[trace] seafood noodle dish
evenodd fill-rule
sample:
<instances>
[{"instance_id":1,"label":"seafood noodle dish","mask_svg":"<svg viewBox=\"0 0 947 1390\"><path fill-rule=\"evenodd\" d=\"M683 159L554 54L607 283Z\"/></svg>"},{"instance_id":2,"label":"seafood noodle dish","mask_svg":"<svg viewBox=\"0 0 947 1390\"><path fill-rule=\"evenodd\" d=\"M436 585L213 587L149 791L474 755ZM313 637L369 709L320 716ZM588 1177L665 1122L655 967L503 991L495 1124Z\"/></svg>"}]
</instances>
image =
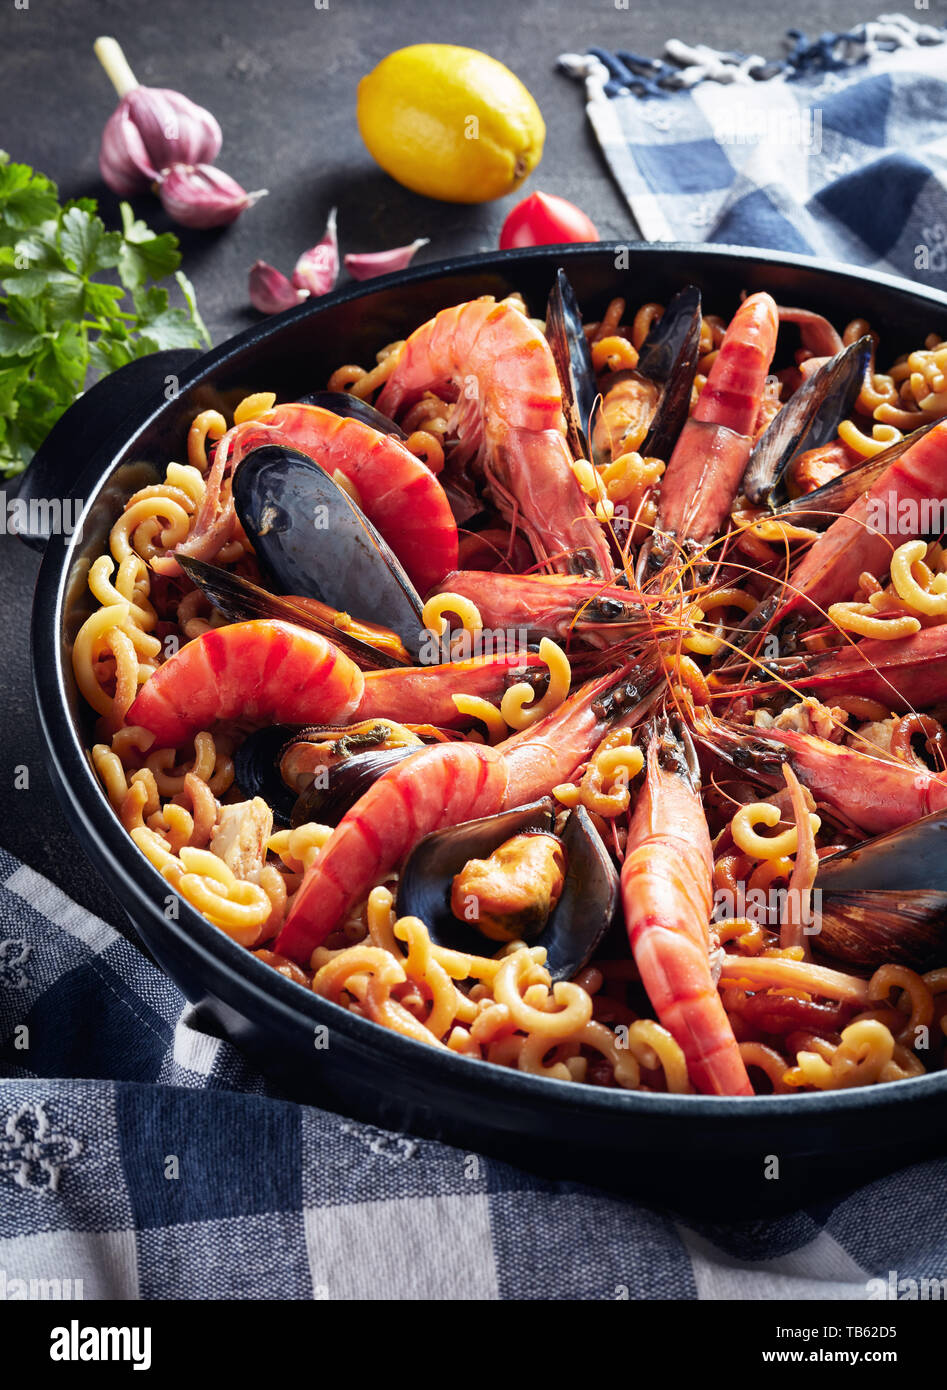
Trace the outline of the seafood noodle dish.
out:
<instances>
[{"instance_id":1,"label":"seafood noodle dish","mask_svg":"<svg viewBox=\"0 0 947 1390\"><path fill-rule=\"evenodd\" d=\"M175 917L185 902L266 966L341 1008L433 1048L558 1081L633 1090L725 1096L786 1095L906 1080L943 1068L947 1014L947 324L899 357L864 319L841 323L757 291L734 303L704 303L693 285L656 304L628 276L619 298L584 315L562 270L545 304L486 297L446 308L366 364L343 364L301 400L279 400L263 380L230 411L201 410L161 480L130 495L86 577L96 605L72 645L75 679L96 720L90 755L109 803L143 856L142 870Z\"/></svg>"}]
</instances>

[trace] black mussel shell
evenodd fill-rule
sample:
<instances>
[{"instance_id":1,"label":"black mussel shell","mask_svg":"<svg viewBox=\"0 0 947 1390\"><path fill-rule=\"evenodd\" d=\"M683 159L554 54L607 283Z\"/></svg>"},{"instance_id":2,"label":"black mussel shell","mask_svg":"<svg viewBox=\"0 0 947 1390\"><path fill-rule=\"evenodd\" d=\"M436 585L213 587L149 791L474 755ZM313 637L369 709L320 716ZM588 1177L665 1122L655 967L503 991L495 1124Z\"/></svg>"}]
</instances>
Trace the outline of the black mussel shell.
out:
<instances>
[{"instance_id":1,"label":"black mussel shell","mask_svg":"<svg viewBox=\"0 0 947 1390\"><path fill-rule=\"evenodd\" d=\"M371 748L361 752L341 754L323 764L326 776L302 791L287 784L280 771L284 754L295 743L336 733L341 737L347 732L344 727L275 725L254 731L245 738L234 754L235 782L248 797L260 796L269 803L277 824L294 827L314 820L334 826L368 787L390 767L420 749L421 743Z\"/></svg>"},{"instance_id":2,"label":"black mussel shell","mask_svg":"<svg viewBox=\"0 0 947 1390\"><path fill-rule=\"evenodd\" d=\"M679 371L682 360L696 354L699 343L702 316L700 290L695 286L689 284L672 297L660 319L653 324L640 349L637 369L640 374L654 381L666 383Z\"/></svg>"},{"instance_id":3,"label":"black mussel shell","mask_svg":"<svg viewBox=\"0 0 947 1390\"><path fill-rule=\"evenodd\" d=\"M559 375L569 445L575 457L590 458L590 420L598 392L590 348L582 327L582 318L574 291L564 271L560 267L547 304L546 334Z\"/></svg>"},{"instance_id":4,"label":"black mussel shell","mask_svg":"<svg viewBox=\"0 0 947 1390\"><path fill-rule=\"evenodd\" d=\"M311 725L300 727L281 749L278 765L280 774L287 785L299 793L307 789L315 768L339 762L360 754L403 747L410 751L417 751L423 746L421 739L407 731L399 732L400 726L389 720L370 718L347 725ZM299 756L303 748L309 748L313 757Z\"/></svg>"},{"instance_id":5,"label":"black mussel shell","mask_svg":"<svg viewBox=\"0 0 947 1390\"><path fill-rule=\"evenodd\" d=\"M935 420L922 426L883 451L866 459L816 490L788 501L775 509L776 515L808 515L805 524L818 528L823 523L827 525L873 487L890 465L940 422Z\"/></svg>"},{"instance_id":6,"label":"black mussel shell","mask_svg":"<svg viewBox=\"0 0 947 1390\"><path fill-rule=\"evenodd\" d=\"M290 622L321 634L345 651L362 669L371 670L401 666L405 663L389 652L365 642L289 598L273 594L241 576L192 557L179 555L177 559L186 573L210 602L233 623L257 619L274 619Z\"/></svg>"},{"instance_id":7,"label":"black mussel shell","mask_svg":"<svg viewBox=\"0 0 947 1390\"><path fill-rule=\"evenodd\" d=\"M836 438L839 424L849 416L862 386L872 350L872 339L866 335L839 352L803 383L777 413L754 446L743 478L743 491L751 503L775 505L786 500L785 490L780 487L787 469L800 452L820 447Z\"/></svg>"},{"instance_id":8,"label":"black mussel shell","mask_svg":"<svg viewBox=\"0 0 947 1390\"><path fill-rule=\"evenodd\" d=\"M316 818L333 824L376 778L389 767L422 747L421 739L401 731L388 720L368 719L347 725L310 725L299 728L280 750L277 765L279 776L297 798L290 821L295 826Z\"/></svg>"},{"instance_id":9,"label":"black mussel shell","mask_svg":"<svg viewBox=\"0 0 947 1390\"><path fill-rule=\"evenodd\" d=\"M432 833L421 841L406 861L399 879L396 903L397 914L417 916L426 924L433 940L445 947L479 955L493 955L501 947L455 917L450 906L452 880L470 859L488 857L509 838L529 830L552 831L555 817L553 803L547 798L529 805ZM562 838L567 858L566 878L562 894L543 931L532 944L546 948L546 967L554 981L570 979L589 961L610 926L618 898L619 876L585 808L579 807L570 813Z\"/></svg>"},{"instance_id":10,"label":"black mussel shell","mask_svg":"<svg viewBox=\"0 0 947 1390\"><path fill-rule=\"evenodd\" d=\"M296 799L290 818L292 828L313 821L334 826L379 777L405 758L419 751L419 746L404 745L373 750L346 757L326 765L325 785L316 781Z\"/></svg>"},{"instance_id":11,"label":"black mussel shell","mask_svg":"<svg viewBox=\"0 0 947 1390\"><path fill-rule=\"evenodd\" d=\"M673 296L660 320L653 325L640 350L637 371L643 376L663 384L662 394L647 435L640 448L642 456L659 458L665 461L669 458L689 413L693 383L697 370L702 313L700 292L695 286L687 286Z\"/></svg>"},{"instance_id":12,"label":"black mussel shell","mask_svg":"<svg viewBox=\"0 0 947 1390\"><path fill-rule=\"evenodd\" d=\"M296 732L295 726L276 725L256 730L248 735L234 752L234 768L236 784L248 799L259 795L270 805L276 823L284 827L289 826L298 794L286 786L279 774L279 763L281 751Z\"/></svg>"},{"instance_id":13,"label":"black mussel shell","mask_svg":"<svg viewBox=\"0 0 947 1390\"><path fill-rule=\"evenodd\" d=\"M817 949L831 956L857 964L876 966L892 961L919 970L942 964L947 956L947 813L937 812L820 861L816 884L819 933L812 938Z\"/></svg>"},{"instance_id":14,"label":"black mussel shell","mask_svg":"<svg viewBox=\"0 0 947 1390\"><path fill-rule=\"evenodd\" d=\"M588 963L598 949L613 920L619 896L619 875L598 832L584 807L578 805L569 815L562 836L567 858L567 874L562 894L547 926L536 942L547 949L546 968L554 981L570 979Z\"/></svg>"},{"instance_id":15,"label":"black mussel shell","mask_svg":"<svg viewBox=\"0 0 947 1390\"><path fill-rule=\"evenodd\" d=\"M249 452L234 471L233 494L237 512L259 562L281 591L318 599L330 607L379 624L397 633L415 660L419 654L423 627L422 602L396 556L362 511L320 466L299 451L269 444Z\"/></svg>"},{"instance_id":16,"label":"black mussel shell","mask_svg":"<svg viewBox=\"0 0 947 1390\"><path fill-rule=\"evenodd\" d=\"M408 437L405 431L394 421L385 415L368 402L347 392L321 391L307 394L299 398L298 403L322 408L340 416L359 420L382 433L392 435L403 441Z\"/></svg>"},{"instance_id":17,"label":"black mussel shell","mask_svg":"<svg viewBox=\"0 0 947 1390\"><path fill-rule=\"evenodd\" d=\"M488 857L508 839L529 830L553 832L556 813L550 797L533 803L488 817L461 823L425 836L410 854L400 873L396 901L397 914L418 916L428 928L432 939L444 946L477 954L492 953L499 948L499 943L492 943L471 925L456 918L450 907L452 880L470 859Z\"/></svg>"},{"instance_id":18,"label":"black mussel shell","mask_svg":"<svg viewBox=\"0 0 947 1390\"><path fill-rule=\"evenodd\" d=\"M820 931L812 940L817 950L833 958L854 965L876 968L887 963L900 964L914 970L925 970L943 964L947 950L947 892L929 889L901 890L879 889L824 892L818 916Z\"/></svg>"},{"instance_id":19,"label":"black mussel shell","mask_svg":"<svg viewBox=\"0 0 947 1390\"><path fill-rule=\"evenodd\" d=\"M884 834L876 836L820 861L816 886L823 890L886 889L910 891L921 889L935 889L947 892L947 813L935 812Z\"/></svg>"}]
</instances>

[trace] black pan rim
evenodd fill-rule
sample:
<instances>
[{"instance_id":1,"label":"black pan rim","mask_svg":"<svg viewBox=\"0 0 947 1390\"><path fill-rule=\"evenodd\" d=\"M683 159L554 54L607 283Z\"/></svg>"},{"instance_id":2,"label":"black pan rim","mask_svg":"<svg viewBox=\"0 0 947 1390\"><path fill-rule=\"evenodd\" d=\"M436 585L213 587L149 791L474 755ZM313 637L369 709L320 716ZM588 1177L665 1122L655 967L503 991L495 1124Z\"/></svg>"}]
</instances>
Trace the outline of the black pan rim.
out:
<instances>
[{"instance_id":1,"label":"black pan rim","mask_svg":"<svg viewBox=\"0 0 947 1390\"><path fill-rule=\"evenodd\" d=\"M158 907L169 885L141 854L115 816L69 716L60 644L68 574L85 515L116 464L166 408L163 404L138 420L121 445L110 447L107 459L92 458L86 471L94 480L81 518L66 545L49 545L37 580L31 635L34 687L41 729L59 783L75 816L74 829L106 883L116 877L125 886L119 900L135 902L134 925L141 912L155 929L173 933L187 954L225 975L245 1003L266 1013L273 1009L310 1029L323 1024L361 1051L390 1056L405 1068L460 1087L467 1095L521 1100L572 1114L609 1112L631 1116L709 1119L729 1114L740 1124L879 1111L947 1093L947 1071L863 1088L785 1096L725 1097L655 1094L558 1081L488 1064L411 1040L357 1016L279 975L233 942L182 899L177 920L169 920ZM329 307L355 301L381 289L409 287L449 275L502 269L523 261L555 263L593 254L647 258L681 256L738 261L761 267L797 268L835 277L857 288L869 282L947 310L947 294L903 279L797 255L720 245L611 241L479 253L440 261L349 285L248 328L202 356L180 377L180 393L224 368L244 350Z\"/></svg>"}]
</instances>

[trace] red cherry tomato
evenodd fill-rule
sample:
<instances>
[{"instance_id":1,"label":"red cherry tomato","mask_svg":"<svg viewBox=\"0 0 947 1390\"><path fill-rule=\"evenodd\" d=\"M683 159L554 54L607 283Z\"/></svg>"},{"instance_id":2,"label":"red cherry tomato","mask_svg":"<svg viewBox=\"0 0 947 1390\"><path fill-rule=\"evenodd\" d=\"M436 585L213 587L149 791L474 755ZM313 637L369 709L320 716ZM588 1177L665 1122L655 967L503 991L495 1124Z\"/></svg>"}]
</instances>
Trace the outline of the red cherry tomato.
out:
<instances>
[{"instance_id":1,"label":"red cherry tomato","mask_svg":"<svg viewBox=\"0 0 947 1390\"><path fill-rule=\"evenodd\" d=\"M508 215L501 230L499 241L500 249L572 242L599 241L599 235L593 223L581 209L561 197L535 192L516 205Z\"/></svg>"}]
</instances>

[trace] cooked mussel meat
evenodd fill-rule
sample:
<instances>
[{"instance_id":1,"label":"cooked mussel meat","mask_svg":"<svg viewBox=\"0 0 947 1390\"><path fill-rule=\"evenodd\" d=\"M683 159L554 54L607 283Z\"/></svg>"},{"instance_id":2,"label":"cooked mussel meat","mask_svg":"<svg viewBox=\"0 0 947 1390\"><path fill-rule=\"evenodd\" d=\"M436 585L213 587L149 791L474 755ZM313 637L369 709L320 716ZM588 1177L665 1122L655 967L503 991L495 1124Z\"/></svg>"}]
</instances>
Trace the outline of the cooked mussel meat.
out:
<instances>
[{"instance_id":1,"label":"cooked mussel meat","mask_svg":"<svg viewBox=\"0 0 947 1390\"><path fill-rule=\"evenodd\" d=\"M235 780L247 795L262 795L273 807L275 819L283 826L294 826L314 820L334 825L373 782L398 761L424 746L416 733L393 721L373 719L346 726L273 726L249 734L235 754Z\"/></svg>"},{"instance_id":2,"label":"cooked mussel meat","mask_svg":"<svg viewBox=\"0 0 947 1390\"><path fill-rule=\"evenodd\" d=\"M416 847L404 865L397 890L397 914L420 917L437 944L475 954L494 954L498 940L525 939L547 951L545 966L554 981L570 979L590 960L611 923L620 887L617 872L586 810L580 806L570 812L560 835L555 833L555 810L549 798L427 835Z\"/></svg>"},{"instance_id":3,"label":"cooked mussel meat","mask_svg":"<svg viewBox=\"0 0 947 1390\"><path fill-rule=\"evenodd\" d=\"M608 390L600 402L592 432L596 461L605 461L633 449L645 456L668 460L688 415L699 354L701 322L701 297L698 288L689 285L673 296L660 318L654 322L639 351L636 369L617 372L609 379Z\"/></svg>"},{"instance_id":4,"label":"cooked mussel meat","mask_svg":"<svg viewBox=\"0 0 947 1390\"><path fill-rule=\"evenodd\" d=\"M533 940L544 928L561 895L565 883L566 863L563 845L556 835L544 831L525 831L505 841L486 859L470 859L453 879L451 889L451 909L458 919L473 922L482 934L494 941Z\"/></svg>"},{"instance_id":5,"label":"cooked mussel meat","mask_svg":"<svg viewBox=\"0 0 947 1390\"><path fill-rule=\"evenodd\" d=\"M667 459L686 418L698 359L701 322L701 296L695 286L688 286L673 296L659 320L653 324L640 349L636 369L616 372L609 378L608 392L603 401L575 293L564 271L560 267L547 305L546 332L560 379L569 444L575 455L601 463L639 446L643 453Z\"/></svg>"}]
</instances>

